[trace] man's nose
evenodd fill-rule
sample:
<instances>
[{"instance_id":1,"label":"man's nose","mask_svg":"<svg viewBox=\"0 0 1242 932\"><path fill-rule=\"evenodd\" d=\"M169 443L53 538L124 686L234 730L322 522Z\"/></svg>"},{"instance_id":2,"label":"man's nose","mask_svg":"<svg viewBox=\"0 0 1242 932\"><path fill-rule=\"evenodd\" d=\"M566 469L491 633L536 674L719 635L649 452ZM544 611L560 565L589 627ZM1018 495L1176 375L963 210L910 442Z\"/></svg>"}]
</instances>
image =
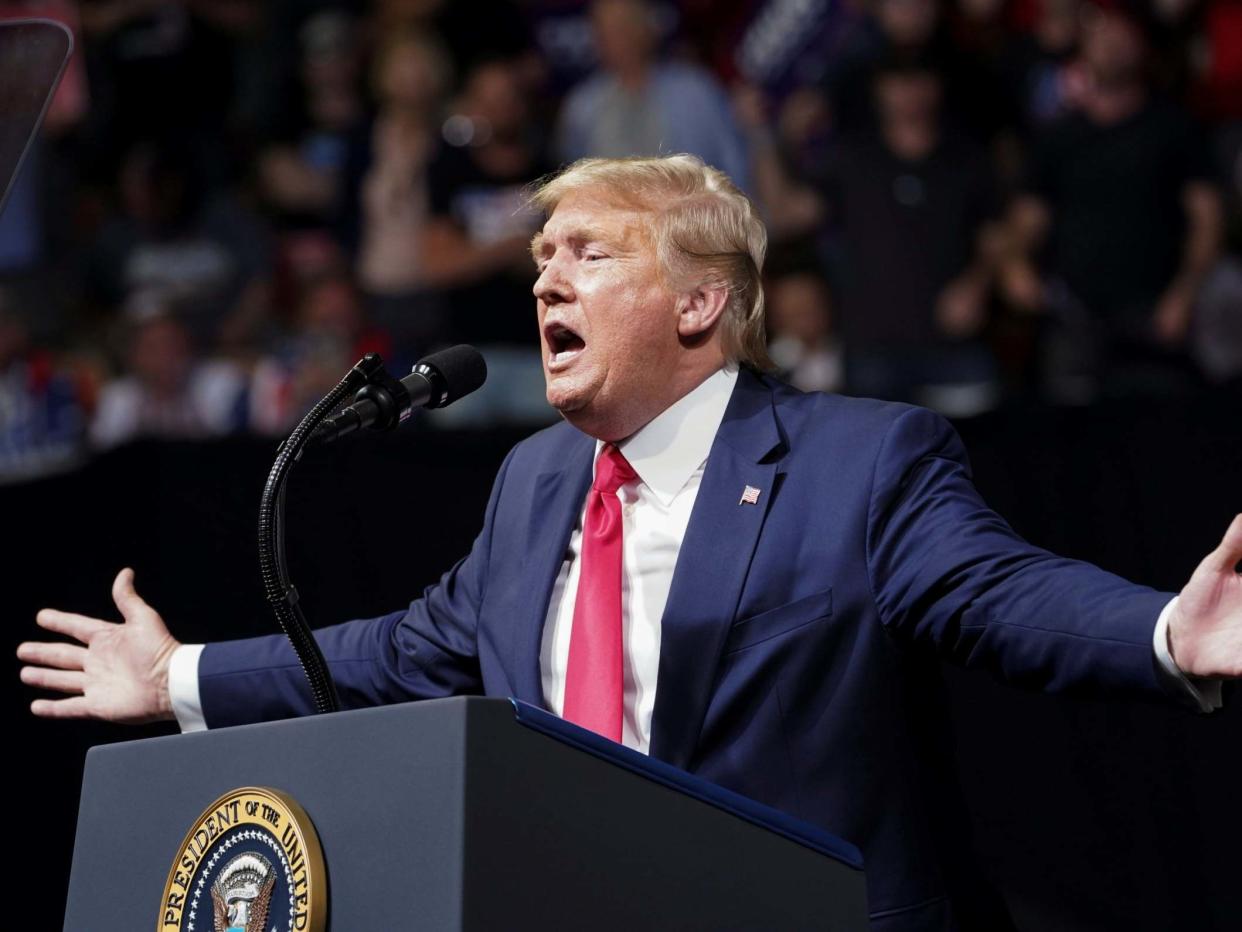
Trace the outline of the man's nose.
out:
<instances>
[{"instance_id":1,"label":"man's nose","mask_svg":"<svg viewBox=\"0 0 1242 932\"><path fill-rule=\"evenodd\" d=\"M553 261L546 264L535 283L533 289L534 296L546 305L551 305L573 301L573 289L561 271L559 263Z\"/></svg>"}]
</instances>

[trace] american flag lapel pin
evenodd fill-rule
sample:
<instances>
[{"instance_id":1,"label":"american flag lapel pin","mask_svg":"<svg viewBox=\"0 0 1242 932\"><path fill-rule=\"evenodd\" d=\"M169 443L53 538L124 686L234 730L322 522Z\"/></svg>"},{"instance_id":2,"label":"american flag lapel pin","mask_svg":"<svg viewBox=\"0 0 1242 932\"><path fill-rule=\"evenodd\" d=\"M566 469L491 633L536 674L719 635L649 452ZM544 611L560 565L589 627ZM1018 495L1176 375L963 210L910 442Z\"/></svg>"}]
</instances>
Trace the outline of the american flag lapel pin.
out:
<instances>
[{"instance_id":1,"label":"american flag lapel pin","mask_svg":"<svg viewBox=\"0 0 1242 932\"><path fill-rule=\"evenodd\" d=\"M757 505L761 489L747 485L744 489L738 503L739 505L746 504Z\"/></svg>"}]
</instances>

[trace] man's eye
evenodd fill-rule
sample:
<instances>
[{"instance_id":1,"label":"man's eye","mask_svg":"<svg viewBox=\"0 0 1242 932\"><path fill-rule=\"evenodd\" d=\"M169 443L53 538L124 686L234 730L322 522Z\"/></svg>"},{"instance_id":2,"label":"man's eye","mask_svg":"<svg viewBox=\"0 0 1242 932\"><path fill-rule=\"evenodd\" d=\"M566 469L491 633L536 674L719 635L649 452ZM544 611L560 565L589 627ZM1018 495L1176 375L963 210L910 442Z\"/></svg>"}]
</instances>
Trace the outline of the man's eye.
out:
<instances>
[{"instance_id":1,"label":"man's eye","mask_svg":"<svg viewBox=\"0 0 1242 932\"><path fill-rule=\"evenodd\" d=\"M606 258L604 254L592 252L587 252L583 254L583 259L586 261L593 261Z\"/></svg>"}]
</instances>

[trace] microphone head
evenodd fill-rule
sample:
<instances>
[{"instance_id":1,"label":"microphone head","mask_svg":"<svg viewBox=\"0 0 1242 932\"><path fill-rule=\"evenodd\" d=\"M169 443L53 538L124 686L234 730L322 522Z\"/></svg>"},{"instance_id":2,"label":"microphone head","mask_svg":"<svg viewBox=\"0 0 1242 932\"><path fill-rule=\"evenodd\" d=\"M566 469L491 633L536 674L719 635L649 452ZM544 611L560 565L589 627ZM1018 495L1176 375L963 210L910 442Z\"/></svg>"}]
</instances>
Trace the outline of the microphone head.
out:
<instances>
[{"instance_id":1,"label":"microphone head","mask_svg":"<svg viewBox=\"0 0 1242 932\"><path fill-rule=\"evenodd\" d=\"M413 371L430 370L438 377L437 396L427 407L443 407L480 388L486 380L487 370L485 360L478 350L469 345L461 344L436 352L420 360Z\"/></svg>"}]
</instances>

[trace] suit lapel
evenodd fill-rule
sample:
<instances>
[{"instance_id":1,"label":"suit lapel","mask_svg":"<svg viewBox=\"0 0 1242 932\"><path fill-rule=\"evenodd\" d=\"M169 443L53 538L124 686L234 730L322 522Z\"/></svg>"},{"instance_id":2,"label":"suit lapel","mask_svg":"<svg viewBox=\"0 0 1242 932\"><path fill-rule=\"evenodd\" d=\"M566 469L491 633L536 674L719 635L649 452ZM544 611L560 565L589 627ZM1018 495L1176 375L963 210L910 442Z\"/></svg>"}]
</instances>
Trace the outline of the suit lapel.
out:
<instances>
[{"instance_id":1,"label":"suit lapel","mask_svg":"<svg viewBox=\"0 0 1242 932\"><path fill-rule=\"evenodd\" d=\"M743 368L713 445L682 545L662 621L658 682L652 729L651 755L684 768L689 766L703 720L725 636L733 620L752 556L777 483L778 466L769 455L783 443L772 406L771 391L755 376ZM760 490L756 504L739 503L747 486Z\"/></svg>"},{"instance_id":2,"label":"suit lapel","mask_svg":"<svg viewBox=\"0 0 1242 932\"><path fill-rule=\"evenodd\" d=\"M517 698L545 709L540 668L542 636L552 590L564 560L570 537L583 505L591 479L595 442L583 434L574 444L561 469L541 473L536 477L529 518L523 577L529 597L519 601L514 624L516 647L513 653L515 665L513 683Z\"/></svg>"}]
</instances>

